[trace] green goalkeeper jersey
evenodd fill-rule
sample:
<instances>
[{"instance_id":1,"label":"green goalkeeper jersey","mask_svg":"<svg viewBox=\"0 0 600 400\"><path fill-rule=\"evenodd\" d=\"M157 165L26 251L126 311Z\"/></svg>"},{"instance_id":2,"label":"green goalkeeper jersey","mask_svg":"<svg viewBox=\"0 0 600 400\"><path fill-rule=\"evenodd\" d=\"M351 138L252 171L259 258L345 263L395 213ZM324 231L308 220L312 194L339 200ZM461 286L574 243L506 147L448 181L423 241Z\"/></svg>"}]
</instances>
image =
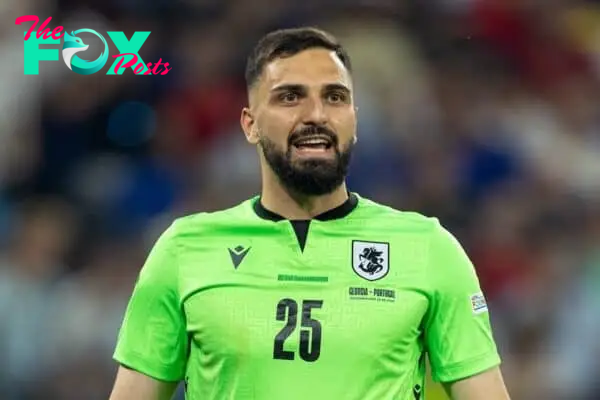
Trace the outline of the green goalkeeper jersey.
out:
<instances>
[{"instance_id":1,"label":"green goalkeeper jersey","mask_svg":"<svg viewBox=\"0 0 600 400\"><path fill-rule=\"evenodd\" d=\"M492 334L487 308L473 265L455 238L434 219L410 212L400 212L352 193L344 204L309 221L289 221L263 208L258 196L224 211L197 214L177 219L158 239L139 275L125 315L114 356L119 363L161 381L185 381L188 400L415 400L424 399L425 358L428 354L434 380L448 382L474 375L501 363Z\"/></svg>"}]
</instances>

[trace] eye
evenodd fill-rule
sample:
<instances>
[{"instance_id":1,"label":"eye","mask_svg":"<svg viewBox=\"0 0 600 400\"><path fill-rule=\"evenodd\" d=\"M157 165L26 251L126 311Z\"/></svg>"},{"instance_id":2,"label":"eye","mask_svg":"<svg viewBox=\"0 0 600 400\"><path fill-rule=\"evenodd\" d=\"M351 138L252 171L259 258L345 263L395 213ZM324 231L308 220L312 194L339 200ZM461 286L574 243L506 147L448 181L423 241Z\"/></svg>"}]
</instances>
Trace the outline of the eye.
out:
<instances>
[{"instance_id":1,"label":"eye","mask_svg":"<svg viewBox=\"0 0 600 400\"><path fill-rule=\"evenodd\" d=\"M293 92L285 92L287 93L283 93L280 97L280 100L285 103L292 103L297 101L299 97L297 93Z\"/></svg>"},{"instance_id":2,"label":"eye","mask_svg":"<svg viewBox=\"0 0 600 400\"><path fill-rule=\"evenodd\" d=\"M334 103L336 103L345 102L346 98L345 94L344 94L340 92L333 92L329 94L328 94L327 98L329 102Z\"/></svg>"}]
</instances>

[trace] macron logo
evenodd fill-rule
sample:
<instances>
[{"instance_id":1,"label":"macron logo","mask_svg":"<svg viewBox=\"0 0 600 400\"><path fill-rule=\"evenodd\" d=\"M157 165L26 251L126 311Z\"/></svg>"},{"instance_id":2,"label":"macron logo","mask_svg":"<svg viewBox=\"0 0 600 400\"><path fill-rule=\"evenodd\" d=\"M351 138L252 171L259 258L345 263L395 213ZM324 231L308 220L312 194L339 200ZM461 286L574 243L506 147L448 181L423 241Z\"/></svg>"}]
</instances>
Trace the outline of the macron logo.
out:
<instances>
[{"instance_id":1,"label":"macron logo","mask_svg":"<svg viewBox=\"0 0 600 400\"><path fill-rule=\"evenodd\" d=\"M245 249L242 245L238 246L233 249L230 248L228 249L231 257L231 259L235 269L237 269L240 264L250 249L250 247Z\"/></svg>"}]
</instances>

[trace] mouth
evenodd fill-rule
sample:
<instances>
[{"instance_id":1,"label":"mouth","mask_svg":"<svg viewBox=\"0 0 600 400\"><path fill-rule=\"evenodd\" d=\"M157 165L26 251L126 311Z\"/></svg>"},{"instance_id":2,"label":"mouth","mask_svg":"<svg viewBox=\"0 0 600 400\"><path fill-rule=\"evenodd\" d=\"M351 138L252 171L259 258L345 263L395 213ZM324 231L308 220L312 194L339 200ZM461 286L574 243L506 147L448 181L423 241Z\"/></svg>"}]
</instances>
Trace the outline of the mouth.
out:
<instances>
[{"instance_id":1,"label":"mouth","mask_svg":"<svg viewBox=\"0 0 600 400\"><path fill-rule=\"evenodd\" d=\"M303 152L325 152L331 149L334 143L328 136L324 135L313 135L309 136L303 137L293 142L292 145L296 150Z\"/></svg>"}]
</instances>

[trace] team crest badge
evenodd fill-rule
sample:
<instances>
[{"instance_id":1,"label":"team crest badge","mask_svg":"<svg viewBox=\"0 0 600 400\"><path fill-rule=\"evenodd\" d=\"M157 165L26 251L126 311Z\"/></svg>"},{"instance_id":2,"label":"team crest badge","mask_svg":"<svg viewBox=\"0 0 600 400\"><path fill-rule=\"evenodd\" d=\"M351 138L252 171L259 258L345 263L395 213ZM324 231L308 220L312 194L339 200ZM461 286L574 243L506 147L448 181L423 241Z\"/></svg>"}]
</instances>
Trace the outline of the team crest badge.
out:
<instances>
[{"instance_id":1,"label":"team crest badge","mask_svg":"<svg viewBox=\"0 0 600 400\"><path fill-rule=\"evenodd\" d=\"M376 281L386 276L389 270L389 243L357 241L356 240L352 242L352 267L356 274L369 281Z\"/></svg>"}]
</instances>

